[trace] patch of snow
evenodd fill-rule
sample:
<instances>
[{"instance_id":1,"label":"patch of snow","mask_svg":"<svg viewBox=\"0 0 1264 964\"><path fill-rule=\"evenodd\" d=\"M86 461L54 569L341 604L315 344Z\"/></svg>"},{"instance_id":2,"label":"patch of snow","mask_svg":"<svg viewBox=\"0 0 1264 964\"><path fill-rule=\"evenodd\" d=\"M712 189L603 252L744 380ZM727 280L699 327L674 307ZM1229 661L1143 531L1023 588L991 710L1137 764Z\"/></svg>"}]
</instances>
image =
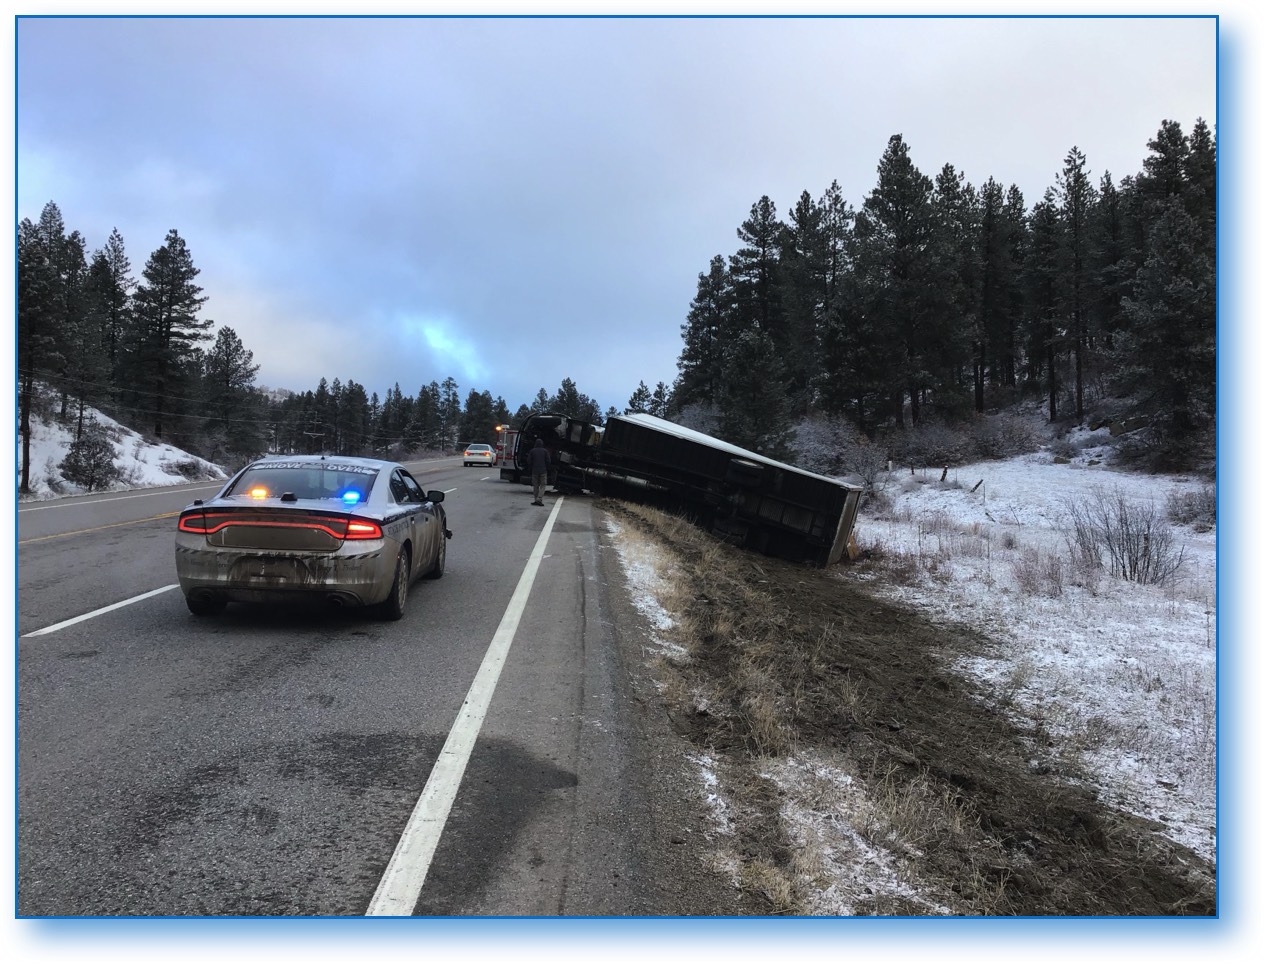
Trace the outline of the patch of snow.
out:
<instances>
[{"instance_id":1,"label":"patch of snow","mask_svg":"<svg viewBox=\"0 0 1264 964\"><path fill-rule=\"evenodd\" d=\"M1140 475L1108 469L1089 473L1033 455L953 469L943 485L937 471L921 477L893 475L887 487L892 506L878 517L859 516L856 526L857 543L923 560L917 579L907 586L876 579L869 584L883 595L980 629L1000 644L988 657L961 659L957 668L983 683L1001 705L1010 700L1019 713L1067 742L1087 744L1083 759L1092 769L1103 800L1162 825L1165 835L1211 860L1215 860L1216 652L1216 533L1172 527L1185 556L1175 577L1163 586L1141 585L1108 576L1085 579L1070 565L1065 522L1067 502L1094 498L1097 490L1121 493L1129 502L1153 504L1161 515L1169 496L1204 486L1193 477ZM1031 589L1033 571L1045 594Z\"/></svg>"},{"instance_id":2,"label":"patch of snow","mask_svg":"<svg viewBox=\"0 0 1264 964\"><path fill-rule=\"evenodd\" d=\"M1100 573L1096 579L1076 572L1070 562L1065 527L1067 505L1106 490L1163 510L1168 496L1199 490L1205 483L1193 477L1136 475L1110 469L1104 430L1070 440L1082 450L1070 464L1056 463L1047 452L955 468L941 483L942 470L887 476L882 487L891 505L880 513L860 511L855 532L859 547L916 560L916 577L903 585L866 566L840 571L839 578L861 580L880 593L935 617L975 627L995 642L994 650L982 657L953 658L958 671L981 682L1002 710L1041 724L1050 734L1081 750L1080 757L1104 802L1154 821L1168 838L1213 861L1216 855L1216 533L1172 527L1185 555L1176 576L1163 586L1139 585ZM843 804L823 816L786 793L782 816L800 844L811 842L821 855L810 899L813 914L849 915L860 896L885 895L924 905L928 914L951 913L903 877L895 855L865 840L853 824L866 810L858 780L801 755L770 767L767 776L785 789L827 779ZM657 601L670 577L653 549L610 523L638 607L661 632L670 630L671 618ZM732 826L710 758L696 760L717 826ZM1044 749L1033 748L1033 767L1043 766Z\"/></svg>"},{"instance_id":3,"label":"patch of snow","mask_svg":"<svg viewBox=\"0 0 1264 964\"><path fill-rule=\"evenodd\" d=\"M177 485L192 481L228 479L228 475L223 468L168 444L150 442L134 431L91 407L85 409L85 422L90 415L109 432L115 452L115 463L122 473L119 480L99 491L115 491L146 487ZM66 480L59 467L69 450L75 434L75 421L65 425L33 417L30 450L30 494L21 494L20 500L42 500L83 493L84 489ZM22 468L22 442L20 434L17 441L17 479L20 483Z\"/></svg>"}]
</instances>

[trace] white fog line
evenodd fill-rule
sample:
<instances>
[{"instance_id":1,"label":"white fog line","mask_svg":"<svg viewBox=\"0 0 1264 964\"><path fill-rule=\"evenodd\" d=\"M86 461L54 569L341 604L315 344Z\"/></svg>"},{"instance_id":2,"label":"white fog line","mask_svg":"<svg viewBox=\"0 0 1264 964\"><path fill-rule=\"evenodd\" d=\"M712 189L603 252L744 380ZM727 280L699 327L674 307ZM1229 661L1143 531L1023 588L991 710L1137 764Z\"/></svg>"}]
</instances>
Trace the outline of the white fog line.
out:
<instances>
[{"instance_id":1,"label":"white fog line","mask_svg":"<svg viewBox=\"0 0 1264 964\"><path fill-rule=\"evenodd\" d=\"M410 916L417 901L442 832L513 640L563 499L558 498L528 560L516 588L460 710L364 916Z\"/></svg>"},{"instance_id":2,"label":"white fog line","mask_svg":"<svg viewBox=\"0 0 1264 964\"><path fill-rule=\"evenodd\" d=\"M23 634L22 638L26 638L44 635L123 607L142 601L173 589L178 588L178 584L171 584L93 611L33 632Z\"/></svg>"},{"instance_id":3,"label":"white fog line","mask_svg":"<svg viewBox=\"0 0 1264 964\"><path fill-rule=\"evenodd\" d=\"M129 495L76 502L58 501L50 504L18 508L18 514L74 505L93 505L110 502L167 494L171 494L171 490L166 489L161 491L152 491ZM194 486L184 491L193 492L213 488L217 490L225 483L220 482L203 486Z\"/></svg>"}]
</instances>

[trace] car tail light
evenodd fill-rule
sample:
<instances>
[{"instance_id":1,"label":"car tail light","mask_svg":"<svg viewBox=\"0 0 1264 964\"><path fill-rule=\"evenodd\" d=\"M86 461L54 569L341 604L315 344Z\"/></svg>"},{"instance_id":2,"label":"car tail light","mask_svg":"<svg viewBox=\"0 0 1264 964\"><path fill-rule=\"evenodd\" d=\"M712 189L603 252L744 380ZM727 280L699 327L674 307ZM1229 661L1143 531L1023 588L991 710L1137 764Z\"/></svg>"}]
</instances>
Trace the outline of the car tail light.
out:
<instances>
[{"instance_id":1,"label":"car tail light","mask_svg":"<svg viewBox=\"0 0 1264 964\"><path fill-rule=\"evenodd\" d=\"M286 528L319 529L338 539L351 540L383 539L383 533L379 524L368 520L331 516L292 516L271 518L254 514L231 511L209 512L194 510L181 516L178 523L179 530L187 533L209 536L227 527L237 525L258 528Z\"/></svg>"},{"instance_id":2,"label":"car tail light","mask_svg":"<svg viewBox=\"0 0 1264 964\"><path fill-rule=\"evenodd\" d=\"M210 532L212 523L205 513L199 511L180 516L178 524L178 530L198 534L206 534Z\"/></svg>"}]
</instances>

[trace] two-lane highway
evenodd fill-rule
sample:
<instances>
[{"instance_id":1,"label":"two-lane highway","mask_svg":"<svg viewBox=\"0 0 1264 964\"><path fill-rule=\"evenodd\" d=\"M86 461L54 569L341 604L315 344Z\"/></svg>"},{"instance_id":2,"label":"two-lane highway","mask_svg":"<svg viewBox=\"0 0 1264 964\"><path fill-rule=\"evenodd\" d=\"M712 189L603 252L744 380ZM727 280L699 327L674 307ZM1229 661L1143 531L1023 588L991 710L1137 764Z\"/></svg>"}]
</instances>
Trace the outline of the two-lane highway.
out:
<instances>
[{"instance_id":1,"label":"two-lane highway","mask_svg":"<svg viewBox=\"0 0 1264 964\"><path fill-rule=\"evenodd\" d=\"M690 781L663 769L662 717L636 698L628 678L640 671L639 626L598 512L587 497L548 498L546 508L531 507L529 488L500 482L494 473L447 460L409 465L425 487L444 489L452 538L444 578L415 584L403 619L392 624L358 611L230 606L221 617L193 617L174 585L173 512L218 486L182 487L20 507L18 556L18 914L57 915L669 914L734 913L732 888L706 870L699 844L705 828Z\"/></svg>"}]
</instances>

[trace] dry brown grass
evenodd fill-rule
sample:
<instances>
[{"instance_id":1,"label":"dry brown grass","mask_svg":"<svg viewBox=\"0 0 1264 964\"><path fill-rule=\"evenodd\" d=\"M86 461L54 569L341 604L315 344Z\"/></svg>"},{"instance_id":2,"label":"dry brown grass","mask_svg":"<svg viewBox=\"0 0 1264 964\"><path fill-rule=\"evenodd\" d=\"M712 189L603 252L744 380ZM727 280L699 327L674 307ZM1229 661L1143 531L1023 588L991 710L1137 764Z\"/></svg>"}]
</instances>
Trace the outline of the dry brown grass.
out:
<instances>
[{"instance_id":1,"label":"dry brown grass","mask_svg":"<svg viewBox=\"0 0 1264 964\"><path fill-rule=\"evenodd\" d=\"M1052 745L1038 722L1016 723L994 709L998 697L945 669L955 657L987 651L993 643L967 627L939 623L867 594L857 581L736 550L686 523L647 507L609 502L602 505L622 521L656 538L675 575L661 600L676 622L672 637L689 653L688 661L658 661L664 705L680 733L700 748L723 757L737 836L731 855L743 891L762 895L770 914L806 913L827 888L825 830L804 830L801 820L788 821L787 806L815 816L820 826L851 830L888 857L901 880L914 882L926 900L900 887L853 896L854 913L891 914L1132 914L1215 913L1214 871L1192 854L1183 853L1180 872L1173 871L1172 848L1142 822L1108 809L1085 790L1076 758L1101 741L1101 720L1085 717L1065 753L1044 752L1041 766L1032 766L1033 749ZM944 520L930 520L924 531L925 550L909 556L880 550L870 564L885 580L932 570L938 552L991 551L983 532L952 532ZM815 755L833 758L855 784L850 790L823 776L777 787L763 774L770 763ZM1034 566L1044 593L1053 589L1046 556ZM1009 682L1012 698L1025 683L1021 666Z\"/></svg>"}]
</instances>

